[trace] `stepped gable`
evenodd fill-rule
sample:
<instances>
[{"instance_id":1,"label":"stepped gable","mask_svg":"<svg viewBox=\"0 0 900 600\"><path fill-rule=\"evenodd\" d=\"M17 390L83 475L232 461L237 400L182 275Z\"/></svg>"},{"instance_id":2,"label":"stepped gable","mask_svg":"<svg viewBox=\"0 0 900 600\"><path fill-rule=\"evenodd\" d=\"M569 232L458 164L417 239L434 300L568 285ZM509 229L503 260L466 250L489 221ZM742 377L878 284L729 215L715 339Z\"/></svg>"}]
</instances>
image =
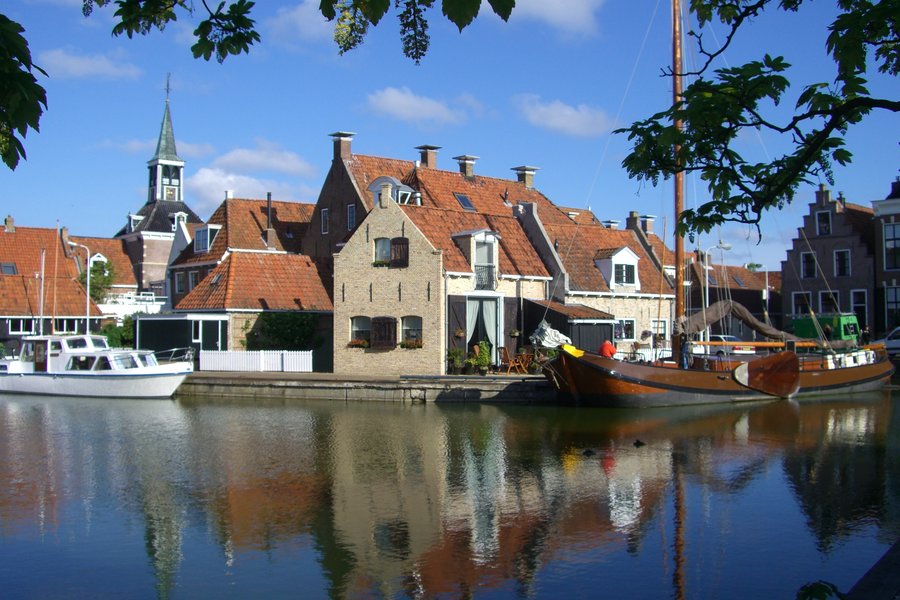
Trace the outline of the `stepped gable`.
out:
<instances>
[{"instance_id":1,"label":"stepped gable","mask_svg":"<svg viewBox=\"0 0 900 600\"><path fill-rule=\"evenodd\" d=\"M126 286L137 287L138 283L135 277L131 261L126 252L125 242L119 239L73 236L69 237L73 242L87 246L92 255L102 254L112 266L115 279L112 284L116 286Z\"/></svg>"},{"instance_id":2,"label":"stepped gable","mask_svg":"<svg viewBox=\"0 0 900 600\"><path fill-rule=\"evenodd\" d=\"M230 249L237 249L263 251L283 251L291 253L299 253L302 239L306 232L315 205L306 203L272 200L272 226L275 231L275 239L270 245L266 245L264 238L267 220L267 200L229 198L224 201L210 217L207 225L221 225L221 230L217 233L209 251L201 254L194 253L193 244L186 247L173 264L182 265L197 263L208 263L212 257L220 258Z\"/></svg>"},{"instance_id":3,"label":"stepped gable","mask_svg":"<svg viewBox=\"0 0 900 600\"><path fill-rule=\"evenodd\" d=\"M211 271L175 308L179 310L241 310L274 311L282 310L333 311L333 305L329 292L323 284L317 264L307 256L295 254L236 252L231 254Z\"/></svg>"},{"instance_id":4,"label":"stepped gable","mask_svg":"<svg viewBox=\"0 0 900 600\"><path fill-rule=\"evenodd\" d=\"M568 224L558 224L544 223L549 238L559 245L557 251L569 275L570 289L578 291L611 291L608 284L595 264L598 252L604 249L615 250L627 247L638 256L638 274L642 293L655 293L674 294L672 287L656 267L633 231L606 228L601 225L575 225L570 219Z\"/></svg>"},{"instance_id":5,"label":"stepped gable","mask_svg":"<svg viewBox=\"0 0 900 600\"><path fill-rule=\"evenodd\" d=\"M517 219L509 214L512 209L506 208L507 215L484 214L468 211L440 209L426 206L404 205L402 207L409 217L435 248L443 251L443 264L446 271L471 273L473 269L471 264L455 241L453 236L461 233L487 230L499 233L499 272L503 275L512 275L550 277L547 269L522 229Z\"/></svg>"},{"instance_id":6,"label":"stepped gable","mask_svg":"<svg viewBox=\"0 0 900 600\"><path fill-rule=\"evenodd\" d=\"M842 211L848 223L859 236L865 245L870 255L874 255L876 246L874 225L873 221L874 217L874 209L849 202L845 202Z\"/></svg>"}]
</instances>

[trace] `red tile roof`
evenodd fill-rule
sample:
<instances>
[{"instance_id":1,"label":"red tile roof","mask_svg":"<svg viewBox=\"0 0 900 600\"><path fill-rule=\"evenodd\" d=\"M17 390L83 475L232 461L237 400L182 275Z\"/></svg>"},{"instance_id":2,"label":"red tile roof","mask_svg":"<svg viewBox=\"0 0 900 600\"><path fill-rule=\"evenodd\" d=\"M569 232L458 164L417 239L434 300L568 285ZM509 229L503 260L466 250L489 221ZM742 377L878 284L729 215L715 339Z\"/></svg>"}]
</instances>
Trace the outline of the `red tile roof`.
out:
<instances>
[{"instance_id":1,"label":"red tile roof","mask_svg":"<svg viewBox=\"0 0 900 600\"><path fill-rule=\"evenodd\" d=\"M558 253L569 275L569 284L571 289L577 291L611 291L608 285L595 264L595 257L600 249L618 249L627 247L638 256L638 275L642 293L657 293L670 294L674 293L668 282L656 267L633 231L607 228L600 225L576 225L570 220L568 224L560 224L544 223L549 239L558 243Z\"/></svg>"},{"instance_id":2,"label":"red tile roof","mask_svg":"<svg viewBox=\"0 0 900 600\"><path fill-rule=\"evenodd\" d=\"M487 230L496 232L500 235L499 248L499 275L509 275L549 277L548 271L516 218L511 215L511 209L507 208L507 215L503 216L456 210L437 209L424 206L402 205L407 215L433 245L443 251L443 262L445 270L456 272L472 272L472 267L452 236L464 232Z\"/></svg>"},{"instance_id":3,"label":"red tile roof","mask_svg":"<svg viewBox=\"0 0 900 600\"><path fill-rule=\"evenodd\" d=\"M363 202L368 210L372 209L372 197L366 191L374 180L382 176L390 176L402 182L415 168L415 163L411 161L355 154L344 161L347 169L356 183Z\"/></svg>"},{"instance_id":4,"label":"red tile roof","mask_svg":"<svg viewBox=\"0 0 900 600\"><path fill-rule=\"evenodd\" d=\"M115 279L112 285L119 286L132 286L137 288L137 283L130 259L126 252L124 239L70 236L70 240L76 243L84 245L90 250L92 256L102 254L112 266ZM84 265L83 251L79 250L79 264Z\"/></svg>"},{"instance_id":5,"label":"red tile roof","mask_svg":"<svg viewBox=\"0 0 900 600\"><path fill-rule=\"evenodd\" d=\"M267 219L267 200L231 198L224 201L209 218L208 225L217 225L221 226L208 253L195 254L193 245L189 245L172 264L181 265L212 262L221 259L227 249L260 250L276 250L296 253L300 251L301 241L306 232L315 204L272 200L272 226L275 231L275 239L266 244L263 235L266 229Z\"/></svg>"},{"instance_id":6,"label":"red tile roof","mask_svg":"<svg viewBox=\"0 0 900 600\"><path fill-rule=\"evenodd\" d=\"M333 311L333 306L329 289L324 285L319 266L306 255L247 252L238 251L230 254L227 259L215 267L175 308L181 310L286 310Z\"/></svg>"},{"instance_id":7,"label":"red tile roof","mask_svg":"<svg viewBox=\"0 0 900 600\"><path fill-rule=\"evenodd\" d=\"M563 304L556 301L534 300L529 301L547 308L565 316L570 319L586 319L609 320L615 320L615 316L609 313L602 311L580 304Z\"/></svg>"}]
</instances>

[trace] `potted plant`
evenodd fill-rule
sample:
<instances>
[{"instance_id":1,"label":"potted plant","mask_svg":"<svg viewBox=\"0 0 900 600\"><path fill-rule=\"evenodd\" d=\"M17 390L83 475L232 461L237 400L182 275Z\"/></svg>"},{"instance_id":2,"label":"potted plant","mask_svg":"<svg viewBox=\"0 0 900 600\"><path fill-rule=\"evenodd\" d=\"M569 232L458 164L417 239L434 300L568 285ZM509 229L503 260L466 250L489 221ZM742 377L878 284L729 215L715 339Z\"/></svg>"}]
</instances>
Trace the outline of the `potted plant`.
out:
<instances>
[{"instance_id":1,"label":"potted plant","mask_svg":"<svg viewBox=\"0 0 900 600\"><path fill-rule=\"evenodd\" d=\"M481 375L486 375L491 363L491 354L489 345L487 341L481 340L478 345L478 351L476 354L476 363L478 370Z\"/></svg>"},{"instance_id":2,"label":"potted plant","mask_svg":"<svg viewBox=\"0 0 900 600\"><path fill-rule=\"evenodd\" d=\"M404 340L399 343L401 348L410 349L421 349L423 346L423 341L420 339L411 339L409 340Z\"/></svg>"},{"instance_id":3,"label":"potted plant","mask_svg":"<svg viewBox=\"0 0 900 600\"><path fill-rule=\"evenodd\" d=\"M518 329L513 328L515 329L510 330L509 335L511 337L516 338L520 336L522 332Z\"/></svg>"},{"instance_id":4,"label":"potted plant","mask_svg":"<svg viewBox=\"0 0 900 600\"><path fill-rule=\"evenodd\" d=\"M475 372L477 368L476 363L476 358L473 356L468 356L464 362L463 373L467 374L471 374Z\"/></svg>"},{"instance_id":5,"label":"potted plant","mask_svg":"<svg viewBox=\"0 0 900 600\"><path fill-rule=\"evenodd\" d=\"M464 366L464 358L465 360L464 351L460 348L450 348L447 353L448 363L448 371L454 374L459 374Z\"/></svg>"}]
</instances>

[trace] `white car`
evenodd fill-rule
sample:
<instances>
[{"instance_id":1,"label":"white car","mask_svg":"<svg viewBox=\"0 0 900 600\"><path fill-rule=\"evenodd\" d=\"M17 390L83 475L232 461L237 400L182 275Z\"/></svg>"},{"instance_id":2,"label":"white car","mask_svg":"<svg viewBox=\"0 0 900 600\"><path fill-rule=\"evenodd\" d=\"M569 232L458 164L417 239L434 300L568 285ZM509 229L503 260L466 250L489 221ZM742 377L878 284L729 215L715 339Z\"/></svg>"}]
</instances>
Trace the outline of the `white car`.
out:
<instances>
[{"instance_id":1,"label":"white car","mask_svg":"<svg viewBox=\"0 0 900 600\"><path fill-rule=\"evenodd\" d=\"M745 342L733 335L710 335L710 341L728 343L733 345L724 346L718 345L709 347L708 353L721 356L728 354L756 354L755 347L748 345L741 345Z\"/></svg>"},{"instance_id":2,"label":"white car","mask_svg":"<svg viewBox=\"0 0 900 600\"><path fill-rule=\"evenodd\" d=\"M894 357L900 355L900 327L896 327L883 338L872 342L876 344L880 343L884 344L889 356Z\"/></svg>"}]
</instances>

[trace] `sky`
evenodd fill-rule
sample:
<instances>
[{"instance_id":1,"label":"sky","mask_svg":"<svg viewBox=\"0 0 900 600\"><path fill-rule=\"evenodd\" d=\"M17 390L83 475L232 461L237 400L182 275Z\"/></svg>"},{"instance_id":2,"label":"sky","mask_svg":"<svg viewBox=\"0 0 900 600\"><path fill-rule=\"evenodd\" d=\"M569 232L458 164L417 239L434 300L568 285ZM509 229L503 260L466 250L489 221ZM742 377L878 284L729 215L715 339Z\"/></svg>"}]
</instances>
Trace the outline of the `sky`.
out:
<instances>
[{"instance_id":1,"label":"sky","mask_svg":"<svg viewBox=\"0 0 900 600\"><path fill-rule=\"evenodd\" d=\"M169 100L179 156L185 161L185 201L205 220L232 189L237 197L315 202L332 160L331 132L354 131L353 152L415 161L419 144L439 145L438 168L456 169L455 155L477 155L476 174L514 179L513 166L537 166L535 186L558 205L590 209L602 220L625 220L631 210L656 216L655 232L672 237L672 185L651 186L628 178L621 164L629 149L626 137L611 132L663 109L671 102L671 80L661 75L670 60L670 6L661 0L520 0L505 24L484 2L478 19L461 33L434 8L430 12L431 49L419 66L403 55L394 8L368 35L362 46L341 56L332 39L332 27L317 11L319 0L257 2L253 12L262 40L249 54L229 57L223 64L194 59L189 48L199 16L185 15L162 31L132 38L112 36L114 7L96 8L90 18L82 16L82 0L4 0L2 12L25 27L33 59L50 77L38 76L49 97L39 132L30 132L25 142L27 157L14 172L0 166L0 209L22 227L68 227L73 235L112 237L146 201L147 161L153 156L166 100L166 77L171 74ZM833 81L833 62L825 55L825 38L835 10L829 2L814 2L795 14L774 10L751 23L717 66L734 66L766 54L786 56L794 84L783 106L791 108L804 83ZM900 167L900 118L876 113L850 132L847 143L855 158L848 167L835 167L833 193L842 192L848 201L868 206L887 195ZM754 227L726 225L688 245L706 250L722 239L733 247L727 252L715 251L713 261L733 264L758 263L777 271L818 185L804 185L794 203L763 218L761 241ZM741 142L748 155L762 158L779 154L781 140L749 135ZM707 199L703 182L687 179L686 207L695 207ZM872 93L897 98L897 80L872 76ZM706 45L723 39L722 28L703 31ZM696 55L689 49L685 52L689 66Z\"/></svg>"}]
</instances>

